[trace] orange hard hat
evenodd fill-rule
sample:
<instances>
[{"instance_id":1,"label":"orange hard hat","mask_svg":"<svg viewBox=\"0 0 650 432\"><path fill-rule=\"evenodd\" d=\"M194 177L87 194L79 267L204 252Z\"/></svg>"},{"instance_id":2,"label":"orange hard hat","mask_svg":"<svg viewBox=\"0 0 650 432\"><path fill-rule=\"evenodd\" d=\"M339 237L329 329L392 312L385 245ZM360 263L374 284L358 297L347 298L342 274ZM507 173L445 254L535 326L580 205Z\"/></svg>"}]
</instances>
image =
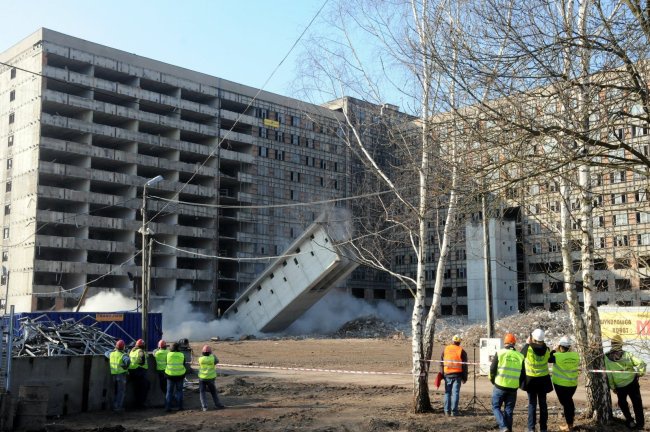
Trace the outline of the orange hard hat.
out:
<instances>
[{"instance_id":1,"label":"orange hard hat","mask_svg":"<svg viewBox=\"0 0 650 432\"><path fill-rule=\"evenodd\" d=\"M161 350L162 349L166 348L167 345L165 340L161 340L158 342L158 346Z\"/></svg>"},{"instance_id":2,"label":"orange hard hat","mask_svg":"<svg viewBox=\"0 0 650 432\"><path fill-rule=\"evenodd\" d=\"M119 350L123 350L125 346L125 342L124 341L120 339L119 341L118 339L115 345L115 348Z\"/></svg>"},{"instance_id":3,"label":"orange hard hat","mask_svg":"<svg viewBox=\"0 0 650 432\"><path fill-rule=\"evenodd\" d=\"M516 339L514 335L511 333L507 333L504 337L504 344L509 345L514 344L516 343Z\"/></svg>"},{"instance_id":4,"label":"orange hard hat","mask_svg":"<svg viewBox=\"0 0 650 432\"><path fill-rule=\"evenodd\" d=\"M208 345L204 345L202 349L202 353L211 353L212 351L211 347Z\"/></svg>"},{"instance_id":5,"label":"orange hard hat","mask_svg":"<svg viewBox=\"0 0 650 432\"><path fill-rule=\"evenodd\" d=\"M142 348L145 346L144 340L142 339L138 339L135 344L135 347Z\"/></svg>"}]
</instances>

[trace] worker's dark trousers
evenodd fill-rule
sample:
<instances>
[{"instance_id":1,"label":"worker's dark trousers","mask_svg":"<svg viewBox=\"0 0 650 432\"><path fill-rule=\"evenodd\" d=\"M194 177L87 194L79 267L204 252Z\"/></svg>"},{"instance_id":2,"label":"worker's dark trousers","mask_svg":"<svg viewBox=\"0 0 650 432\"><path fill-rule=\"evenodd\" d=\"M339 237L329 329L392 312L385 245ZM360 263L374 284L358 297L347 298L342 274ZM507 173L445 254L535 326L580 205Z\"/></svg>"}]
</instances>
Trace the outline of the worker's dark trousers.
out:
<instances>
[{"instance_id":1,"label":"worker's dark trousers","mask_svg":"<svg viewBox=\"0 0 650 432\"><path fill-rule=\"evenodd\" d=\"M577 386L570 387L553 384L559 401L563 407L564 411L564 416L567 424L573 424L575 415L575 407L573 399Z\"/></svg>"},{"instance_id":2,"label":"worker's dark trousers","mask_svg":"<svg viewBox=\"0 0 650 432\"><path fill-rule=\"evenodd\" d=\"M134 388L134 394L135 398L134 403L135 408L144 408L148 393L149 389L149 383L147 379L147 370L142 368L138 368L129 370L129 375L130 379L133 384Z\"/></svg>"},{"instance_id":3,"label":"worker's dark trousers","mask_svg":"<svg viewBox=\"0 0 650 432\"><path fill-rule=\"evenodd\" d=\"M167 378L164 372L164 370L160 371L161 370L157 371L157 375L158 377L160 390L162 391L163 395L166 395L167 387Z\"/></svg>"},{"instance_id":4,"label":"worker's dark trousers","mask_svg":"<svg viewBox=\"0 0 650 432\"><path fill-rule=\"evenodd\" d=\"M632 419L627 399L628 395L633 405L634 413L634 419L638 427L641 428L644 426L644 419L643 406L638 377L625 387L616 387L616 392L618 399L618 405L622 412L628 422L632 420Z\"/></svg>"}]
</instances>

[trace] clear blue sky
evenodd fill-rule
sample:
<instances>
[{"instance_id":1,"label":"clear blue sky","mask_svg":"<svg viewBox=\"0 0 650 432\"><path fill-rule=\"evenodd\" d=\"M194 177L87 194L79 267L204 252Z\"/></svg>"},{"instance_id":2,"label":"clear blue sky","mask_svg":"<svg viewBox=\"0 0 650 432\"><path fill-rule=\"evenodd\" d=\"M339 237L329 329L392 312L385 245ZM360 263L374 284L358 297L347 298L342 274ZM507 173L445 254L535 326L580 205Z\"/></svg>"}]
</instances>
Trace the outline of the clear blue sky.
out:
<instances>
[{"instance_id":1,"label":"clear blue sky","mask_svg":"<svg viewBox=\"0 0 650 432\"><path fill-rule=\"evenodd\" d=\"M0 30L0 52L5 50L41 27L47 28L126 51L255 87L261 87L323 4L325 0L144 0L0 0L3 21ZM295 77L297 55L302 50L298 46L267 85L265 90L293 97L290 84Z\"/></svg>"}]
</instances>

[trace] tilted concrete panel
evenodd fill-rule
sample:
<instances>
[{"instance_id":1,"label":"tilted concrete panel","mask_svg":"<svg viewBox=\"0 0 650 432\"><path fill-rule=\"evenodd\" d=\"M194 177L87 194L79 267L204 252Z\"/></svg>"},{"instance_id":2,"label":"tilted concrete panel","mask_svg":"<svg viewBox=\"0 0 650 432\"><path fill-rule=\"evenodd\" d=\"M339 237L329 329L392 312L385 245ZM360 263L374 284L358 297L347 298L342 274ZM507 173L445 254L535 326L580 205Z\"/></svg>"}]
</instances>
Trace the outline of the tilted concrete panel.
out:
<instances>
[{"instance_id":1,"label":"tilted concrete panel","mask_svg":"<svg viewBox=\"0 0 650 432\"><path fill-rule=\"evenodd\" d=\"M349 238L349 233L340 222L337 227L323 221L313 224L277 259L254 281L224 314L223 318L236 320L242 331L248 334L263 332L277 332L285 329L327 293L333 287L355 269L358 264L355 260L353 251L341 243Z\"/></svg>"}]
</instances>

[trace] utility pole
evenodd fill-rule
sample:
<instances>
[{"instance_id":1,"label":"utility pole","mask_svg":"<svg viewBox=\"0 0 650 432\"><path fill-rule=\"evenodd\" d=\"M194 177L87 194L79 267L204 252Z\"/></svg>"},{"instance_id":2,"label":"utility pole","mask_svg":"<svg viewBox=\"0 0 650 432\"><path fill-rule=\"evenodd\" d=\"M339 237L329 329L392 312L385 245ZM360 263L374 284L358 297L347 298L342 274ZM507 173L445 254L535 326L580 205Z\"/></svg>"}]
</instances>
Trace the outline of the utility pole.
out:
<instances>
[{"instance_id":1,"label":"utility pole","mask_svg":"<svg viewBox=\"0 0 650 432\"><path fill-rule=\"evenodd\" d=\"M489 238L489 231L487 209L486 198L486 194L484 191L481 195L482 213L483 242L484 264L484 280L485 284L486 306L487 336L488 338L492 338L494 334L492 299L491 272L491 264Z\"/></svg>"},{"instance_id":2,"label":"utility pole","mask_svg":"<svg viewBox=\"0 0 650 432\"><path fill-rule=\"evenodd\" d=\"M149 292L150 278L151 256L151 244L149 237L153 232L147 228L147 187L157 183L163 180L163 176L159 175L145 182L143 187L142 218L142 226L141 230L142 238L142 263L141 300L142 307L141 316L141 326L142 338L145 344L148 349L148 314Z\"/></svg>"}]
</instances>

